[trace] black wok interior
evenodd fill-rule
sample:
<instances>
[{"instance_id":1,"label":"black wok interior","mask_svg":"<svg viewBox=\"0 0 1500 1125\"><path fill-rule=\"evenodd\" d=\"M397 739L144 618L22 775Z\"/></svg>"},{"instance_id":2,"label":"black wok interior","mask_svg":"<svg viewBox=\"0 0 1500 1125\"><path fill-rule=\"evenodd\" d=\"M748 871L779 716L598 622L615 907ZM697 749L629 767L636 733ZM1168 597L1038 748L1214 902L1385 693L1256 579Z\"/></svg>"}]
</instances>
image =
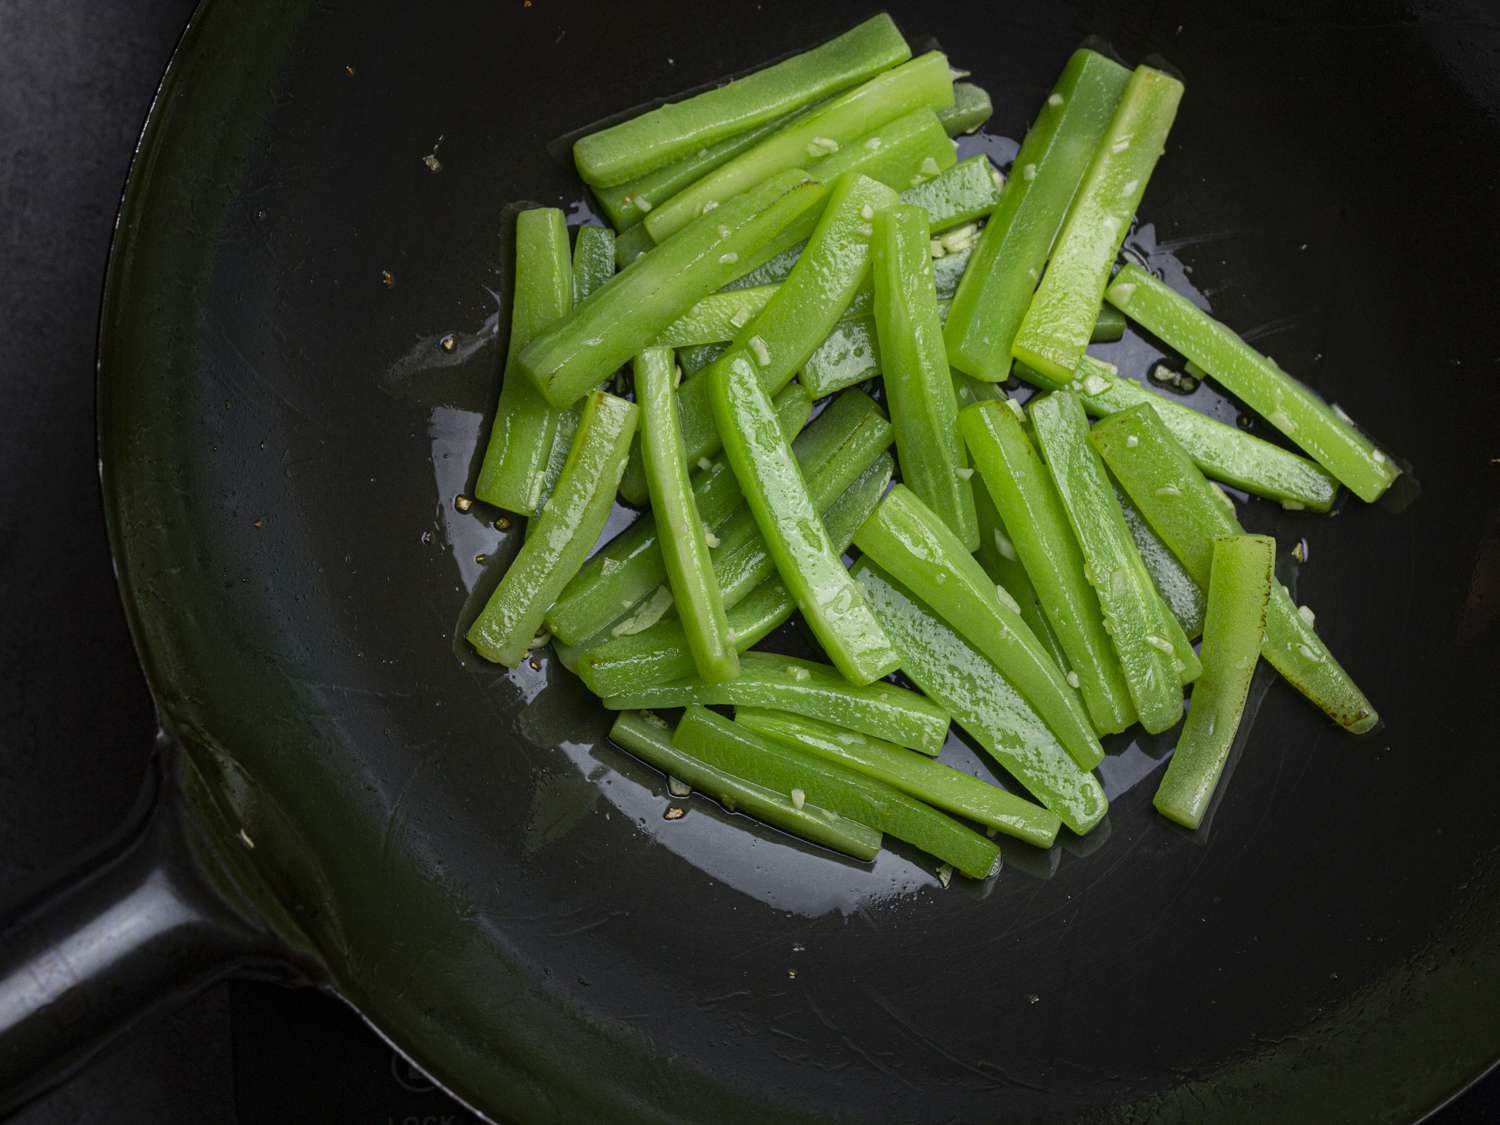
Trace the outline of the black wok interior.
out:
<instances>
[{"instance_id":1,"label":"black wok interior","mask_svg":"<svg viewBox=\"0 0 1500 1125\"><path fill-rule=\"evenodd\" d=\"M869 13L867 5L463 4L382 7L211 0L188 33L133 174L111 272L102 337L101 440L107 505L127 607L167 722L183 739L214 830L246 830L257 846L238 858L283 908L276 925L325 961L340 990L435 1077L491 1117L521 1120L1414 1121L1500 1056L1500 881L1493 726L1500 578L1493 185L1500 180L1500 28L1480 4L895 4L891 12L914 41L932 37L995 98L994 136L1018 138L1071 48L1093 33L1131 62L1159 57L1185 76L1189 93L1140 219L1216 310L1410 463L1418 485L1375 507L1350 502L1332 519L1250 503L1244 522L1306 552L1286 576L1386 721L1366 738L1344 736L1284 684L1267 679L1252 733L1206 831L1181 833L1149 808L1166 741L1116 747L1105 772L1116 797L1106 826L1044 854L1011 844L998 880L943 890L924 859L896 849L869 869L806 850L694 797L687 817L667 823L664 780L602 740L608 719L547 655L511 674L482 665L458 639L520 535L458 510L495 397L509 280L502 215L516 199L574 208L582 189L548 144L594 119L815 43Z\"/></svg>"}]
</instances>

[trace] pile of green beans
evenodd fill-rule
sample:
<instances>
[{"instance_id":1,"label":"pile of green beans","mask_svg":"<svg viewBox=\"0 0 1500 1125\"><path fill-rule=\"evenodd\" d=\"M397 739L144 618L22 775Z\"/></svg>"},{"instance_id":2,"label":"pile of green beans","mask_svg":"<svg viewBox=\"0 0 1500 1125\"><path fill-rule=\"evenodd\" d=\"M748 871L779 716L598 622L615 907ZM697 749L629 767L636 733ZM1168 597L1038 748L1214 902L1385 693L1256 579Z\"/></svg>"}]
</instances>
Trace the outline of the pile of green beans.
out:
<instances>
[{"instance_id":1,"label":"pile of green beans","mask_svg":"<svg viewBox=\"0 0 1500 1125\"><path fill-rule=\"evenodd\" d=\"M990 878L1001 868L996 833L1037 849L1096 830L1110 805L1095 771L1123 735L1180 729L1153 803L1164 817L1191 832L1203 822L1237 744L1251 677L1261 659L1348 732L1373 730L1379 715L1275 575L1276 539L1244 532L1228 487L1312 519L1335 510L1341 488L1373 503L1403 470L1347 417L1187 297L1120 252L1185 94L1178 77L1080 48L1067 60L1005 175L982 154L958 160L954 138L982 127L992 111L988 92L959 80L940 51L916 55L891 19L881 14L812 50L580 137L574 164L613 227L581 226L570 250L566 217L554 207L519 211L507 348L496 413L465 512L524 516L527 533L465 635L483 659L513 669L547 645L615 717L610 738L666 775L677 800L692 791L859 864L872 862L887 834L934 857L940 877ZM1134 323L1264 419L1285 443L1259 438L1123 375L1088 348L1121 339ZM960 730L997 769L984 777L945 761ZM794 617L813 637L827 661L779 652ZM619 501L639 509L623 531L599 541Z\"/></svg>"}]
</instances>

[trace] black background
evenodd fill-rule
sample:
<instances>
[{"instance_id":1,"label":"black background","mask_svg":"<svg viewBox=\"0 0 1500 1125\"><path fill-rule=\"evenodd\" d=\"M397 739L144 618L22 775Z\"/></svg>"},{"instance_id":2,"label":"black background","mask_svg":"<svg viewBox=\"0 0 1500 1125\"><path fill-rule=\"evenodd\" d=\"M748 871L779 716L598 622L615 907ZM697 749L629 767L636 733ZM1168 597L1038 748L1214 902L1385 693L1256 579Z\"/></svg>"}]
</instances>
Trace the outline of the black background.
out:
<instances>
[{"instance_id":1,"label":"black background","mask_svg":"<svg viewBox=\"0 0 1500 1125\"><path fill-rule=\"evenodd\" d=\"M151 749L152 710L117 600L104 532L94 449L94 347L99 295L120 189L157 81L193 5L185 0L130 3L123 0L0 0L0 459L0 870L0 907L103 841L127 815ZM410 1071L351 1012L321 995L239 983L214 987L183 1009L153 1022L62 1088L14 1117L21 1125L158 1125L310 1121L377 1125L475 1120ZM1433 1119L1441 1125L1500 1121L1499 1074Z\"/></svg>"}]
</instances>

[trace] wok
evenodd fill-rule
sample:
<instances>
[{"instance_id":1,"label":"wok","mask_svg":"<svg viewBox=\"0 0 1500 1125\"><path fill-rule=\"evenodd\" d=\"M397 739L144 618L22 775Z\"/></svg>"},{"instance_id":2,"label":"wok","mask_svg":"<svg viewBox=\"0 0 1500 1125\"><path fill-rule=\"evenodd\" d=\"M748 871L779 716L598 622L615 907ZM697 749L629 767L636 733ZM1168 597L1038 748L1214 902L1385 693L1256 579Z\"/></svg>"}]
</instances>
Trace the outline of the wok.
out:
<instances>
[{"instance_id":1,"label":"wok","mask_svg":"<svg viewBox=\"0 0 1500 1125\"><path fill-rule=\"evenodd\" d=\"M187 29L149 119L122 204L100 330L100 465L120 588L162 722L157 778L116 847L16 916L0 945L0 1110L47 1089L150 1010L230 972L332 989L435 1080L495 1121L1415 1121L1500 1057L1500 857L1492 725L1500 586L1493 184L1500 180L1500 30L1479 4L1044 5L896 4L892 12L912 37L933 36L995 96L994 138L1019 136L1070 49L1095 33L1130 61L1159 56L1186 76L1190 93L1142 214L1137 241L1414 466L1414 484L1375 508L1351 503L1332 519L1247 504L1245 522L1304 549L1285 575L1386 721L1364 739L1343 735L1285 685L1264 677L1253 727L1206 831L1181 833L1150 810L1168 740L1122 741L1101 770L1114 804L1102 830L1044 853L1011 844L999 879L943 890L924 859L898 848L866 867L816 852L695 798L669 823L662 778L606 743L606 717L546 654L512 674L475 660L460 636L521 535L453 506L471 482L495 393L509 278L506 204L523 199L587 213L558 138L646 97L665 96L814 43L868 14L863 5L505 4L388 5L208 0ZM1139 339L1122 352L1137 376L1157 352ZM1223 413L1235 407L1204 387L1196 400Z\"/></svg>"}]
</instances>

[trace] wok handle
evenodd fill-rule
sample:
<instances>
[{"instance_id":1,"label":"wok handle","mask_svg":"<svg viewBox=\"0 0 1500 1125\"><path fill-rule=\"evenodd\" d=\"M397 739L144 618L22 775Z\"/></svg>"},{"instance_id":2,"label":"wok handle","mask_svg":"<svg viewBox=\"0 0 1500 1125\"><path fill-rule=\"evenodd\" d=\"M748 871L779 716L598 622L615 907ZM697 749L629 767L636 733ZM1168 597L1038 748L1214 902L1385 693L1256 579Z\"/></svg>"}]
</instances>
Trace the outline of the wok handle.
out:
<instances>
[{"instance_id":1,"label":"wok handle","mask_svg":"<svg viewBox=\"0 0 1500 1125\"><path fill-rule=\"evenodd\" d=\"M111 1041L154 1012L175 1005L229 973L258 966L270 971L277 963L264 933L233 912L199 873L188 835L194 830L173 792L164 754L158 752L147 791L129 828L108 848L0 922L0 1118L67 1079Z\"/></svg>"}]
</instances>

